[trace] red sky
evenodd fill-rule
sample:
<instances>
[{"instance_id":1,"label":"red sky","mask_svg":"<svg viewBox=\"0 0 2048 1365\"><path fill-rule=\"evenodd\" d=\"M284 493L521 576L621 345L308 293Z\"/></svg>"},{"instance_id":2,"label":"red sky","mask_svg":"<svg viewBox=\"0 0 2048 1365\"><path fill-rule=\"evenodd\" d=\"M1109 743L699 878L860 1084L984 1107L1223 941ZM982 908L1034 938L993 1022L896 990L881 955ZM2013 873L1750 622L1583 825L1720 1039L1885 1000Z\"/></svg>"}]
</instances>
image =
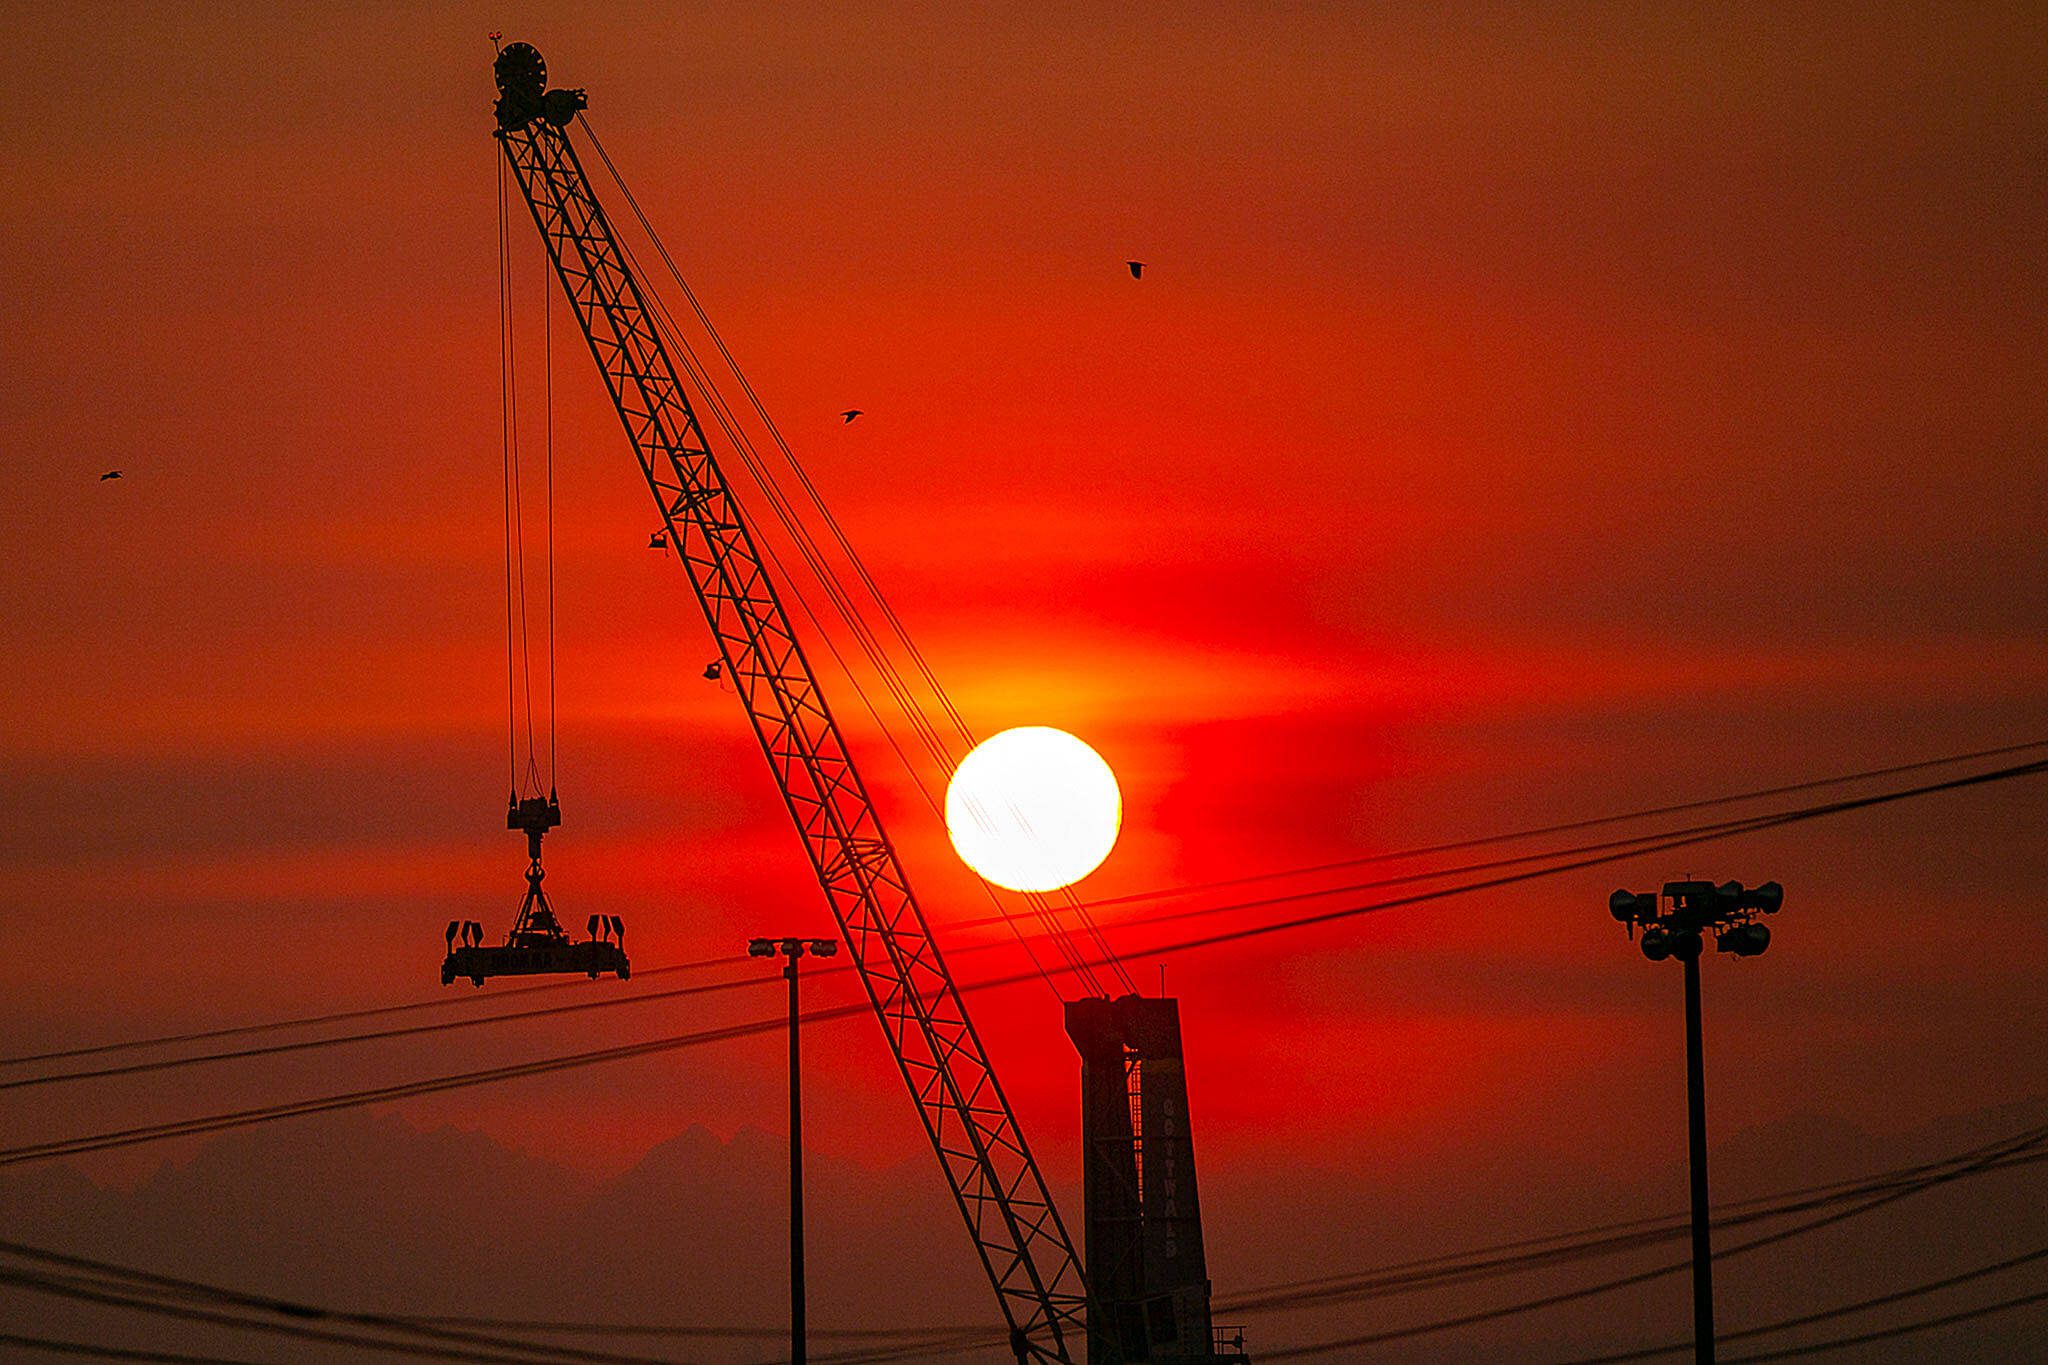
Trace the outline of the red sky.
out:
<instances>
[{"instance_id":1,"label":"red sky","mask_svg":"<svg viewBox=\"0 0 2048 1365\"><path fill-rule=\"evenodd\" d=\"M2041 27L2022 7L1666 7L1062 6L1001 15L927 7L145 7L16 6L5 25L17 94L0 148L1 498L0 870L11 890L0 1035L23 1052L431 995L447 918L503 925L518 903L521 849L497 824L505 774L489 29L539 45L557 82L589 87L596 127L879 581L976 729L1062 724L1105 753L1125 786L1125 839L1083 892L1102 896L1570 819L2040 736L2048 729L2042 316L2048 316ZM1813 1111L1885 1131L2042 1093L2043 789L2017 784L1175 960L1205 1169L1247 1178L1296 1165L1479 1189L1506 1160L1659 1167L1679 1157L1678 979L1641 961L1605 916L1607 891L1694 872L1788 886L1769 957L1708 964L1714 1124L1727 1133ZM680 571L644 547L656 518L586 356L556 334L561 832L549 842L550 888L567 918L621 913L644 964L734 952L747 934L827 927L736 701L697 677L711 647ZM406 1122L470 1126L553 1159L609 1173L688 1125L781 1127L773 1038L408 1104ZM4 1124L27 1141L636 1038L767 1012L773 993L9 1099ZM810 1137L822 1152L885 1166L919 1141L874 1027L865 1020L819 1032ZM1036 986L975 1004L1040 1155L1074 1162L1072 1056ZM985 913L876 732L826 678L936 920ZM536 317L539 243L516 222L523 321ZM105 1168L130 1178L178 1146Z\"/></svg>"}]
</instances>

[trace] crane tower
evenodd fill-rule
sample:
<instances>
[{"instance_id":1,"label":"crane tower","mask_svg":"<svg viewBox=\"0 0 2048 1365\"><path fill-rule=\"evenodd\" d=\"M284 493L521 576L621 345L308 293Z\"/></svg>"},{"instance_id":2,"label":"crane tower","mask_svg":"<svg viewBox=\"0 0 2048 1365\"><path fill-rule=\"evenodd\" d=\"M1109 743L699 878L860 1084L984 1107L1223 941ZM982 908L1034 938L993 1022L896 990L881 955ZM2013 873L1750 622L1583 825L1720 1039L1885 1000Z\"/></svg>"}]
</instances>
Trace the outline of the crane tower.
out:
<instances>
[{"instance_id":1,"label":"crane tower","mask_svg":"<svg viewBox=\"0 0 2048 1365\"><path fill-rule=\"evenodd\" d=\"M684 568L843 937L1002 1309L1016 1358L1097 1364L1242 1361L1213 1343L1180 1060L1178 1016L1172 1002L1134 997L1073 1001L1067 1027L1083 1057L1088 1246L1101 1268L1095 1293L868 794L741 510L706 440L649 301L567 135L588 102L583 90L547 88L545 62L532 46L517 42L496 57L498 138L663 518L667 542Z\"/></svg>"}]
</instances>

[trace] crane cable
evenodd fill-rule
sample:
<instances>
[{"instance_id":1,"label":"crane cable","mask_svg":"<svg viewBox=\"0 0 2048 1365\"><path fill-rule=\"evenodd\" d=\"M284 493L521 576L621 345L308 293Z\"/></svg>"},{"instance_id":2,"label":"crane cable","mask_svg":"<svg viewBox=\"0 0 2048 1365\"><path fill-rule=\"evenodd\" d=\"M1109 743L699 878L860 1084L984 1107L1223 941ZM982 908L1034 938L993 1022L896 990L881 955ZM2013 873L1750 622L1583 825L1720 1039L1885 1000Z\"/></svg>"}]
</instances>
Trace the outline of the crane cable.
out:
<instances>
[{"instance_id":1,"label":"crane cable","mask_svg":"<svg viewBox=\"0 0 2048 1365\"><path fill-rule=\"evenodd\" d=\"M802 518L772 476L749 437L658 294L645 291L650 321L669 344L782 528L924 746L942 768L950 768L945 747L803 523ZM760 547L826 645L929 807L940 809L917 767L911 762L797 581L788 571L771 543L763 541ZM1064 970L1079 977L1094 994L1104 994L1093 979L1093 968L1042 906L1037 907L1044 940L1053 944L1067 963ZM644 229L653 237L652 227L600 144L592 143ZM1039 961L1027 938L1018 930L1017 937L1050 991L1063 999L1054 974ZM630 245L621 239L617 245L636 276L646 277ZM1005 908L985 882L984 889L999 912Z\"/></svg>"},{"instance_id":2,"label":"crane cable","mask_svg":"<svg viewBox=\"0 0 2048 1365\"><path fill-rule=\"evenodd\" d=\"M498 230L498 274L500 309L501 395L509 757L513 801L524 794L537 796L554 788L555 748L554 512L553 507L552 435L553 431L551 313L547 280L543 282L545 404L544 408L545 594L544 598L547 702L548 771L543 777L536 738L533 666L534 641L527 582L518 402L517 341L512 239L507 172L501 156L497 166ZM526 760L522 766L519 740L523 722Z\"/></svg>"},{"instance_id":3,"label":"crane cable","mask_svg":"<svg viewBox=\"0 0 2048 1365\"><path fill-rule=\"evenodd\" d=\"M829 597L837 613L942 772L953 770L954 757L875 631L849 593L751 439L660 297L648 290L647 298L653 318L676 348L713 414L780 523ZM607 172L697 318L847 558L918 667L962 738L972 747L973 736L803 468L709 318L599 138L582 117L584 129ZM1063 941L1070 932L1060 925L1040 895L1026 893L1050 941L1058 945L1069 966L1094 994L1105 994L1086 958ZM1070 893L1068 897L1096 947L1097 964L1109 967L1126 991L1136 990L1115 951ZM944 816L920 774L891 740L927 804ZM826 634L836 660L866 700L864 691ZM976 808L969 812L986 825L987 813ZM621 247L631 261L632 250L622 242Z\"/></svg>"},{"instance_id":4,"label":"crane cable","mask_svg":"<svg viewBox=\"0 0 2048 1365\"><path fill-rule=\"evenodd\" d=\"M506 173L501 160L497 169L497 263L499 295L501 408L501 457L504 507L502 531L506 576L506 643L508 754L511 787L516 797L520 776L518 763L514 553L513 549L515 457L516 453L516 392L512 335L512 305L508 259L510 246Z\"/></svg>"},{"instance_id":5,"label":"crane cable","mask_svg":"<svg viewBox=\"0 0 2048 1365\"><path fill-rule=\"evenodd\" d=\"M748 399L754 411L858 578L879 609L968 751L977 744L975 736L805 469L692 289L589 126L585 118L585 130L698 321ZM1062 894L1101 958L1107 962L1126 992L1135 992L1135 986L1116 953L1070 888L1062 888ZM873 654L896 678L915 720L931 737L930 747L943 772L951 772L957 761L915 701L915 694L899 677L883 646L877 641ZM1040 892L1024 893L1041 919L1055 929L1060 928ZM1012 804L1009 812L1034 843L1039 839L1028 818ZM976 801L968 800L970 814L987 830L993 832L988 816ZM858 627L872 638L873 632L862 617ZM944 825L944 812L924 793ZM1089 974L1089 987L1098 994L1104 993Z\"/></svg>"},{"instance_id":6,"label":"crane cable","mask_svg":"<svg viewBox=\"0 0 2048 1365\"><path fill-rule=\"evenodd\" d=\"M871 572L860 554L785 437L661 239L616 170L584 116L584 128L675 283L742 390L758 418L857 577L873 601L968 751L976 747L976 737ZM1135 992L1134 984L1110 944L1069 886L1061 892L1100 955L1108 961L1125 991ZM942 740L937 742L935 756L948 773L957 762ZM1012 804L1009 811L1035 843L1039 839L1028 818ZM970 811L986 831L993 832L979 802L969 801ZM1049 915L1039 892L1027 892L1043 918ZM944 810L931 802L944 825ZM877 653L886 661L886 650L878 645Z\"/></svg>"},{"instance_id":7,"label":"crane cable","mask_svg":"<svg viewBox=\"0 0 2048 1365\"><path fill-rule=\"evenodd\" d=\"M724 403L659 298L649 292L650 320L675 350L685 372L706 398L707 405L787 534L833 602L843 622L852 621L857 643L862 641L854 609L817 555L795 514L761 466L745 434ZM773 570L796 601L928 805L938 809L922 777L813 606L800 581L788 571L773 544L763 539L759 546ZM1039 977L1057 999L1063 999L1052 970L1046 968L1021 931L1017 936ZM1055 933L1046 936L1063 950L1069 972L1087 973L1086 963ZM902 710L908 707L908 700L888 670L876 668ZM629 245L620 240L619 248L635 275L644 274ZM935 740L926 730L918 731L929 751ZM867 642L862 644L872 663L875 657ZM921 717L907 711L915 729Z\"/></svg>"},{"instance_id":8,"label":"crane cable","mask_svg":"<svg viewBox=\"0 0 2048 1365\"><path fill-rule=\"evenodd\" d=\"M553 455L552 263L545 247L542 253L543 276L541 283L543 323L545 514L547 678L548 784L551 793L557 785L556 665L555 622L555 531Z\"/></svg>"}]
</instances>

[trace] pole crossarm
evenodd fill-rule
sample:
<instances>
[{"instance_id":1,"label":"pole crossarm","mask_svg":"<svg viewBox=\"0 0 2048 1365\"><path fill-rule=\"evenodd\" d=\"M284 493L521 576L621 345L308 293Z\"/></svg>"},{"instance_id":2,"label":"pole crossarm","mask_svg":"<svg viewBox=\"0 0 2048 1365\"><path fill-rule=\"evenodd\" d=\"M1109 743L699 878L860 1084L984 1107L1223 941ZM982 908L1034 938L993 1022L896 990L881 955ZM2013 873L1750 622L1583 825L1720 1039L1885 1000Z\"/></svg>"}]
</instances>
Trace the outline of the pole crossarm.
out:
<instances>
[{"instance_id":1,"label":"pole crossarm","mask_svg":"<svg viewBox=\"0 0 2048 1365\"><path fill-rule=\"evenodd\" d=\"M767 760L1012 1331L1041 1359L1071 1362L1086 1340L1086 1291L1081 1263L794 632L746 520L712 454L646 299L564 128L538 118L497 134L663 518L670 544L686 571Z\"/></svg>"}]
</instances>

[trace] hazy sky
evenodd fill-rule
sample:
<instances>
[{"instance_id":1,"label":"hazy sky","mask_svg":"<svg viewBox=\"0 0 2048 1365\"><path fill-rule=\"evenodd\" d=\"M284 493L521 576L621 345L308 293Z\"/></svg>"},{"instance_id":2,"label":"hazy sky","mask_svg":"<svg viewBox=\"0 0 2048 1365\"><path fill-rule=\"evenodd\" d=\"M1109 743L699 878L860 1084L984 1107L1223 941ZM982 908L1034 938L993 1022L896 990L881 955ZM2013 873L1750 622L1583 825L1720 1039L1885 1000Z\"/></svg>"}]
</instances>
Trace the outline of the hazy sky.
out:
<instances>
[{"instance_id":1,"label":"hazy sky","mask_svg":"<svg viewBox=\"0 0 2048 1365\"><path fill-rule=\"evenodd\" d=\"M503 927L517 905L523 851L498 823L506 776L490 29L539 45L557 82L589 88L593 123L902 618L977 729L1062 724L1104 752L1124 783L1125 839L1083 893L1111 895L1658 804L2048 735L2048 393L2041 380L2048 293L2048 34L2026 6L931 6L9 6L0 16L15 92L0 149L0 621L0 872L9 887L0 1031L12 1053L433 995L446 919ZM1569 1165L1663 1169L1683 1154L1677 972L1645 964L1606 916L1607 891L1697 872L1789 888L1768 957L1706 964L1713 1119L1728 1131L1812 1110L1888 1131L2042 1092L2044 810L2036 780L1174 960L1204 1165L1246 1179L1302 1162L1368 1179L1507 1189ZM589 361L555 307L560 798L549 885L566 920L619 913L644 965L736 952L748 934L829 928L735 698L699 678L710 642L678 567L645 548L656 518ZM23 1142L638 1038L773 1011L765 993L8 1098L0 1122ZM420 1127L451 1122L603 1174L686 1127L781 1126L776 1039L422 1100L395 1112ZM921 1142L873 1024L819 1030L807 1137L832 1156L888 1166ZM1035 986L977 1000L983 1031L1041 1157L1075 1163L1073 1061L1050 994ZM987 912L880 736L827 676L911 870L940 924ZM513 205L528 458L538 458L539 241Z\"/></svg>"}]
</instances>

